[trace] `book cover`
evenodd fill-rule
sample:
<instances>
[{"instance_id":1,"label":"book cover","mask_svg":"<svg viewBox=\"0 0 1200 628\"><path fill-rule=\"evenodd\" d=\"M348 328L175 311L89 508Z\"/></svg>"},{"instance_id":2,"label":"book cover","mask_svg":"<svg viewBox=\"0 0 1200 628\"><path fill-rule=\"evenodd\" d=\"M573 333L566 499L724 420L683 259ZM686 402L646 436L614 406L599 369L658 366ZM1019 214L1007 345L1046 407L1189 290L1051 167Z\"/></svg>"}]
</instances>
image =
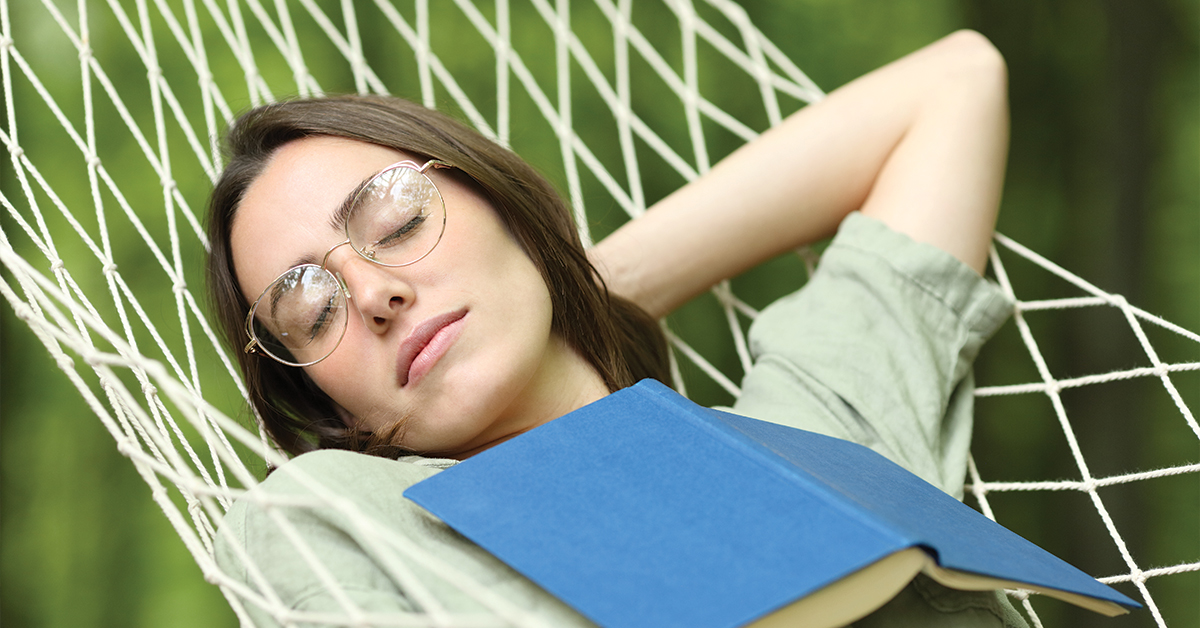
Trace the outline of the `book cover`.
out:
<instances>
[{"instance_id":1,"label":"book cover","mask_svg":"<svg viewBox=\"0 0 1200 628\"><path fill-rule=\"evenodd\" d=\"M868 448L850 442L698 406L655 380L646 380L476 455L409 488L404 495L593 621L607 628L678 626L724 628L782 616L814 618L810 625L840 625L861 617L886 601L920 570L957 588L989 589L1020 584L1111 615L1138 604L999 525Z\"/></svg>"}]
</instances>

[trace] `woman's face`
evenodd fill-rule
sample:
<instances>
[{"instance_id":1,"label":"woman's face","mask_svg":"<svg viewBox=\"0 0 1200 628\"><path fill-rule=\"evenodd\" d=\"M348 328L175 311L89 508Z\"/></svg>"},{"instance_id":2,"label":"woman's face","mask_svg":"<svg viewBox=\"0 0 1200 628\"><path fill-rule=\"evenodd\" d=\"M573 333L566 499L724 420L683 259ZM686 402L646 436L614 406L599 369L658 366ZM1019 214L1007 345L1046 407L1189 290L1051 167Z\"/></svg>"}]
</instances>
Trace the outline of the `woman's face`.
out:
<instances>
[{"instance_id":1,"label":"woman's face","mask_svg":"<svg viewBox=\"0 0 1200 628\"><path fill-rule=\"evenodd\" d=\"M305 368L313 381L343 409L348 423L369 431L380 431L403 420L400 445L414 451L464 457L602 397L609 392L594 369L551 331L551 299L543 279L491 207L455 170L427 170L446 202L446 231L435 249L421 261L405 267L384 267L365 260L346 245L333 251L327 268L341 275L350 293L348 326L340 345L326 360ZM235 270L247 301L252 303L276 277L302 260L319 263L327 251L346 237L332 225L331 216L356 186L387 166L402 160L424 161L398 151L342 138L312 137L291 142L278 149L259 178L252 183L234 217L231 239Z\"/></svg>"}]
</instances>

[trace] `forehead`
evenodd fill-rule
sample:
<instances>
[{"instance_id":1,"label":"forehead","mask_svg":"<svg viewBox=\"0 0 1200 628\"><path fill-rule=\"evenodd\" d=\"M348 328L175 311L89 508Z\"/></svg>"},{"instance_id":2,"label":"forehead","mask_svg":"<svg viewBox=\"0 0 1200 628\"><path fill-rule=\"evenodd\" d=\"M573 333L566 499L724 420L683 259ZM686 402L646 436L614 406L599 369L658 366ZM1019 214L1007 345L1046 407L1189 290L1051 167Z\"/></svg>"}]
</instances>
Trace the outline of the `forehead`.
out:
<instances>
[{"instance_id":1,"label":"forehead","mask_svg":"<svg viewBox=\"0 0 1200 628\"><path fill-rule=\"evenodd\" d=\"M343 200L359 183L390 164L413 157L401 152L375 145L341 138L319 136L292 141L276 150L261 174L247 189L233 219L230 241L236 275L248 300L253 301L267 284L303 256L321 256L326 249L342 240L344 235L333 228L329 221Z\"/></svg>"}]
</instances>

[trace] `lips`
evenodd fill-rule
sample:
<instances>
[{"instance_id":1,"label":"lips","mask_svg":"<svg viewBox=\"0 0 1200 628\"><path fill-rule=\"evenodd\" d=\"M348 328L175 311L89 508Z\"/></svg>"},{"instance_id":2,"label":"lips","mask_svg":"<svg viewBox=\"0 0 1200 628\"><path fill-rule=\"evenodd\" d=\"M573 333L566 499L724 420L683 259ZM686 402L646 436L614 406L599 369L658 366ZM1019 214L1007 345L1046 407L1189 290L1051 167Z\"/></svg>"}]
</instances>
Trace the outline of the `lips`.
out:
<instances>
[{"instance_id":1,"label":"lips","mask_svg":"<svg viewBox=\"0 0 1200 628\"><path fill-rule=\"evenodd\" d=\"M399 385L405 387L413 377L413 364L434 339L447 327L459 321L468 313L464 308L459 310L439 315L425 321L416 327L404 340L400 345L397 362L397 373ZM424 360L421 362L432 362L437 360ZM433 364L423 364L427 368Z\"/></svg>"}]
</instances>

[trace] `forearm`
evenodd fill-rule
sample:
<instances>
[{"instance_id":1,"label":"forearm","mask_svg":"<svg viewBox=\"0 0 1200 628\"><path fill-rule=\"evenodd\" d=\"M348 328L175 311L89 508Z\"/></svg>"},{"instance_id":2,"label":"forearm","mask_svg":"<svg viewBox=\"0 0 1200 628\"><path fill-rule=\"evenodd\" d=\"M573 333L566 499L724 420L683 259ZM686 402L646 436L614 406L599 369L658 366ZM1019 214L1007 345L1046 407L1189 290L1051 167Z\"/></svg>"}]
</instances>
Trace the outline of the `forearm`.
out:
<instances>
[{"instance_id":1,"label":"forearm","mask_svg":"<svg viewBox=\"0 0 1200 628\"><path fill-rule=\"evenodd\" d=\"M1007 143L1006 111L997 111L995 94L978 95L978 82L996 80L977 76L989 48L975 35L953 35L838 89L822 102L807 107L722 161L713 170L655 205L646 215L619 230L592 249L591 256L613 292L631 299L659 317L716 283L783 252L829 236L847 213L860 208L910 236L943 247L981 270L995 215ZM944 196L927 208L918 207L929 194ZM938 179L954 182L951 190L939 192ZM932 154L938 157L933 165L921 166ZM915 173L919 186L904 183ZM966 205L958 210L945 209L946 204Z\"/></svg>"}]
</instances>

